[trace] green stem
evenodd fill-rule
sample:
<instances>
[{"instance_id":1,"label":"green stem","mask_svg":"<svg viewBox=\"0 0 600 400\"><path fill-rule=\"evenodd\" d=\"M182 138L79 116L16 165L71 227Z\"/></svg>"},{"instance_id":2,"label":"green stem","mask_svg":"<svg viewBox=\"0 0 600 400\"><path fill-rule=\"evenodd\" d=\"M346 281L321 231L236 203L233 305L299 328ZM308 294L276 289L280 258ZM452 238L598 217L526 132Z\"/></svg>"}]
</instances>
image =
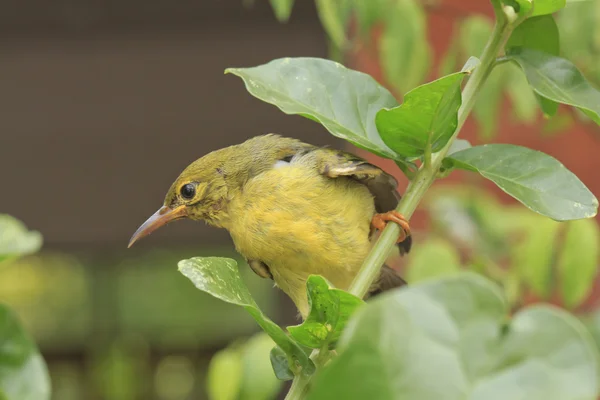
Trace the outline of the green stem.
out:
<instances>
[{"instance_id":1,"label":"green stem","mask_svg":"<svg viewBox=\"0 0 600 400\"><path fill-rule=\"evenodd\" d=\"M311 376L307 375L301 373L301 374L295 376L291 386L284 400L300 400L304 399L308 391L308 384L310 380Z\"/></svg>"},{"instance_id":2,"label":"green stem","mask_svg":"<svg viewBox=\"0 0 600 400\"><path fill-rule=\"evenodd\" d=\"M289 391L284 400L292 400L303 399L308 391L308 386L311 376L300 373L300 374L295 376ZM318 368L324 366L332 356L332 352L328 348L326 344L323 348L313 350L310 357L311 359Z\"/></svg>"},{"instance_id":3,"label":"green stem","mask_svg":"<svg viewBox=\"0 0 600 400\"><path fill-rule=\"evenodd\" d=\"M496 14L496 24L493 32L480 58L481 63L474 71L467 83L462 93L463 102L458 112L458 122L457 127L452 137L443 149L436 153L432 154L430 160L422 165L411 182L396 210L409 219L433 182L452 143L459 133L475 103L475 99L494 66L496 58L515 26L514 13L505 13L499 0L491 0ZM400 232L400 228L397 224L391 223L386 226L377 242L365 260L358 274L348 291L358 297L363 298L379 274L381 268L394 246ZM301 373L295 377L285 400L303 400L308 392L311 376L307 376ZM332 354L327 348L312 351L311 357L318 370L331 358Z\"/></svg>"},{"instance_id":4,"label":"green stem","mask_svg":"<svg viewBox=\"0 0 600 400\"><path fill-rule=\"evenodd\" d=\"M457 127L452 137L443 149L436 153L432 154L430 163L424 163L408 186L406 191L396 210L408 219L412 216L415 210L427 191L434 181L444 158L465 122L475 103L476 97L495 64L496 58L514 27L498 2L494 1L494 9L498 18L492 34L480 58L481 64L475 69L462 92L462 104L458 112L458 122ZM379 239L365 260L360 271L349 288L349 292L361 298L365 296L372 284L379 275L380 269L388 257L394 246L400 232L400 227L394 223L389 223L383 231Z\"/></svg>"}]
</instances>

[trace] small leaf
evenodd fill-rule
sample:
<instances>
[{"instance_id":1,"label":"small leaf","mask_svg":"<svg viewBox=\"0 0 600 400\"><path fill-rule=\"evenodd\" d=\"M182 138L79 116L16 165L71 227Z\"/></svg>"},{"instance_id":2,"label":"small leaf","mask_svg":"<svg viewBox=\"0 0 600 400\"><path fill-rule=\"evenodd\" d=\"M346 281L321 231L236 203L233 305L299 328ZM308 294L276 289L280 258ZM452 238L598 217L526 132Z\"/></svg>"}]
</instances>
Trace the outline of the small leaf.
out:
<instances>
[{"instance_id":1,"label":"small leaf","mask_svg":"<svg viewBox=\"0 0 600 400\"><path fill-rule=\"evenodd\" d=\"M294 4L294 0L270 0L271 6L273 8L276 18L281 22L288 22Z\"/></svg>"},{"instance_id":2,"label":"small leaf","mask_svg":"<svg viewBox=\"0 0 600 400\"><path fill-rule=\"evenodd\" d=\"M372 0L368 1L354 1L353 5L355 9L355 15L358 25L360 35L366 36L370 34L373 27L381 18L388 8L389 3L385 0Z\"/></svg>"},{"instance_id":3,"label":"small leaf","mask_svg":"<svg viewBox=\"0 0 600 400\"><path fill-rule=\"evenodd\" d=\"M284 381L291 380L294 378L293 372L289 369L289 365L287 357L285 353L278 347L276 346L272 348L270 355L270 359L273 370L277 379Z\"/></svg>"},{"instance_id":4,"label":"small leaf","mask_svg":"<svg viewBox=\"0 0 600 400\"><path fill-rule=\"evenodd\" d=\"M528 212L514 217L518 222L521 225L519 231L525 232L521 238L511 247L512 259L513 267L523 282L537 295L544 299L548 298L552 291L553 278L552 273L552 265L555 255L554 251L559 230L560 224L556 222Z\"/></svg>"},{"instance_id":5,"label":"small leaf","mask_svg":"<svg viewBox=\"0 0 600 400\"><path fill-rule=\"evenodd\" d=\"M498 287L480 276L465 273L425 282L383 295L369 302L353 316L337 347L338 355L317 375L308 400L342 399L349 400L368 399L387 400L408 399L431 400L491 400L514 399L541 400L566 400L595 399L598 393L596 349L589 334L577 319L561 310L549 307L531 307L518 312L505 328L509 310Z\"/></svg>"},{"instance_id":6,"label":"small leaf","mask_svg":"<svg viewBox=\"0 0 600 400\"><path fill-rule=\"evenodd\" d=\"M39 250L42 244L42 237L40 233L35 231L28 231L24 224L16 219L8 215L0 214L0 262L15 257L33 253Z\"/></svg>"},{"instance_id":7,"label":"small leaf","mask_svg":"<svg viewBox=\"0 0 600 400\"><path fill-rule=\"evenodd\" d=\"M50 382L46 366L35 345L22 328L13 312L4 305L0 305L0 397L4 400L50 400Z\"/></svg>"},{"instance_id":8,"label":"small leaf","mask_svg":"<svg viewBox=\"0 0 600 400\"><path fill-rule=\"evenodd\" d=\"M426 16L422 7L416 0L397 0L392 3L388 2L384 16L385 17L379 47L380 62L386 81L400 93L405 93L414 88L425 80L431 65L432 51L427 37Z\"/></svg>"},{"instance_id":9,"label":"small leaf","mask_svg":"<svg viewBox=\"0 0 600 400\"><path fill-rule=\"evenodd\" d=\"M331 288L327 281L323 277L315 275L311 275L307 281L307 292L310 312L307 318L302 324L295 326L291 326L287 328L296 341L305 346L312 348L321 348L326 345L333 344L337 341L349 318L356 308L364 303L361 299L349 293L339 289Z\"/></svg>"},{"instance_id":10,"label":"small leaf","mask_svg":"<svg viewBox=\"0 0 600 400\"><path fill-rule=\"evenodd\" d=\"M505 70L500 67L492 70L483 86L473 109L473 114L480 128L479 133L483 139L489 140L496 135L498 127L498 121L502 97L502 89L504 88L506 79Z\"/></svg>"},{"instance_id":11,"label":"small leaf","mask_svg":"<svg viewBox=\"0 0 600 400\"><path fill-rule=\"evenodd\" d=\"M243 373L242 357L238 349L234 348L227 348L218 352L212 357L208 367L207 379L206 383L207 391L210 400L237 400L240 391Z\"/></svg>"},{"instance_id":12,"label":"small leaf","mask_svg":"<svg viewBox=\"0 0 600 400\"><path fill-rule=\"evenodd\" d=\"M589 83L570 61L535 50L523 48L512 48L508 54L509 58L517 62L524 71L530 85L536 93L552 101L570 105L578 108L600 125L600 92L589 84Z\"/></svg>"},{"instance_id":13,"label":"small leaf","mask_svg":"<svg viewBox=\"0 0 600 400\"><path fill-rule=\"evenodd\" d=\"M529 18L515 28L505 46L506 49L522 47L537 50L554 55L558 55L560 46L559 37L559 32L558 27L552 15L545 15L536 17ZM537 5L537 0L535 4Z\"/></svg>"},{"instance_id":14,"label":"small leaf","mask_svg":"<svg viewBox=\"0 0 600 400\"><path fill-rule=\"evenodd\" d=\"M537 117L538 105L542 106L542 110L547 113L553 111L549 109L544 110L546 104L543 100L553 104L557 104L538 95L533 92L528 83L526 78L520 68L512 63L507 63L498 66L494 69L502 68L506 69L505 82L507 94L512 104L512 108L515 114L516 120L520 122L530 123L534 123Z\"/></svg>"},{"instance_id":15,"label":"small leaf","mask_svg":"<svg viewBox=\"0 0 600 400\"><path fill-rule=\"evenodd\" d=\"M409 262L407 268L407 280L411 285L424 280L455 274L460 271L460 257L457 251L447 241L439 239L430 239L422 243L411 252Z\"/></svg>"},{"instance_id":16,"label":"small leaf","mask_svg":"<svg viewBox=\"0 0 600 400\"><path fill-rule=\"evenodd\" d=\"M502 89L505 81L502 67L501 66L493 69L484 84L473 108L473 116L479 127L479 134L485 139L491 139L496 133L500 107L500 102L502 99ZM473 15L465 18L460 26L459 37L459 42L463 55L477 54L481 54L485 46L488 37L492 35L493 25L489 19L480 15Z\"/></svg>"},{"instance_id":17,"label":"small leaf","mask_svg":"<svg viewBox=\"0 0 600 400\"><path fill-rule=\"evenodd\" d=\"M390 108L399 105L389 91L380 85L369 75L346 68L340 64L327 60L315 58L285 58L272 61L267 64L252 68L230 68L225 72L235 74L243 79L249 92L256 97L277 107L287 114L298 114L319 122L333 135L349 141L353 144L383 157L396 159L399 157L383 143L375 125L375 115L382 107Z\"/></svg>"},{"instance_id":18,"label":"small leaf","mask_svg":"<svg viewBox=\"0 0 600 400\"><path fill-rule=\"evenodd\" d=\"M541 15L550 14L554 13L554 12L558 11L566 6L566 0L535 0L534 3L533 13L531 15L532 17Z\"/></svg>"},{"instance_id":19,"label":"small leaf","mask_svg":"<svg viewBox=\"0 0 600 400\"><path fill-rule=\"evenodd\" d=\"M558 27L552 15L541 15L541 16L529 18L522 23L514 30L505 47L509 53L511 48L525 48L537 50L553 55L558 56L560 51L560 44ZM558 103L536 94L536 97L544 115L549 116L554 116L558 108Z\"/></svg>"},{"instance_id":20,"label":"small leaf","mask_svg":"<svg viewBox=\"0 0 600 400\"><path fill-rule=\"evenodd\" d=\"M559 273L559 282L562 296L567 306L573 308L581 304L588 296L592 288L599 264L600 244L600 233L597 222L592 219L585 219L571 222L567 226L564 242L562 249L559 255L557 268Z\"/></svg>"},{"instance_id":21,"label":"small leaf","mask_svg":"<svg viewBox=\"0 0 600 400\"><path fill-rule=\"evenodd\" d=\"M418 157L423 155L429 143L432 152L436 152L445 146L457 127L457 113L461 103L460 85L467 72L458 72L418 87L406 94L404 104L391 109L383 109L376 114L376 125L383 140L389 147L399 154L405 157Z\"/></svg>"},{"instance_id":22,"label":"small leaf","mask_svg":"<svg viewBox=\"0 0 600 400\"><path fill-rule=\"evenodd\" d=\"M302 373L310 375L315 371L314 365L303 350L277 325L264 315L252 298L250 293L240 277L236 261L231 259L215 257L197 257L180 261L178 265L179 271L190 280L199 289L221 300L244 307L261 327L290 358L294 364L291 368L300 368Z\"/></svg>"},{"instance_id":23,"label":"small leaf","mask_svg":"<svg viewBox=\"0 0 600 400\"><path fill-rule=\"evenodd\" d=\"M587 218L597 215L598 201L582 182L577 177L554 158L541 152L514 145L502 144L489 144L474 147L455 153L445 159L444 163L448 166L478 172L484 177L496 183L500 188L532 210L546 216L559 221Z\"/></svg>"},{"instance_id":24,"label":"small leaf","mask_svg":"<svg viewBox=\"0 0 600 400\"><path fill-rule=\"evenodd\" d=\"M337 47L342 48L346 41L346 29L350 10L348 0L317 0L315 1L318 11L318 15L325 30L332 41Z\"/></svg>"},{"instance_id":25,"label":"small leaf","mask_svg":"<svg viewBox=\"0 0 600 400\"><path fill-rule=\"evenodd\" d=\"M270 353L274 344L271 338L262 331L249 339L241 348L242 359L244 370L240 394L237 400L270 400L275 399L281 388L281 383L276 377L271 366L270 357Z\"/></svg>"}]
</instances>

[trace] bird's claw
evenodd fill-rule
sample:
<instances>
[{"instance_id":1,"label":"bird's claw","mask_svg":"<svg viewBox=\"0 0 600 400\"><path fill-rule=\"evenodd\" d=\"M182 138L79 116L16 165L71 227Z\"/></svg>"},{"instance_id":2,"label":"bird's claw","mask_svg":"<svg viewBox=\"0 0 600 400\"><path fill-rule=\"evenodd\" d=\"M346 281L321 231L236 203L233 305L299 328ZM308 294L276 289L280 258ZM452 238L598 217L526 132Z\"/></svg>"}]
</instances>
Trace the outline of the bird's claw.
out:
<instances>
[{"instance_id":1,"label":"bird's claw","mask_svg":"<svg viewBox=\"0 0 600 400\"><path fill-rule=\"evenodd\" d=\"M403 242L407 237L411 235L411 232L409 224L405 217L397 211L389 211L389 212L377 214L374 215L371 222L371 227L376 230L382 231L385 227L388 222L395 222L401 227L401 231L397 243Z\"/></svg>"}]
</instances>

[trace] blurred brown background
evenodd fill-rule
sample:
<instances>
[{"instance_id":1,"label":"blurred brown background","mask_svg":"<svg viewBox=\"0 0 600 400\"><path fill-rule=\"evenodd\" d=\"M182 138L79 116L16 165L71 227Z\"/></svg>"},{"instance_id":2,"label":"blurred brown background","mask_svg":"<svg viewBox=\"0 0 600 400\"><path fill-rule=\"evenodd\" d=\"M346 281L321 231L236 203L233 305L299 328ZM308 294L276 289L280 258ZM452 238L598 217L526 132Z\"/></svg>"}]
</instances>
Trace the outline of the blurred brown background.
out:
<instances>
[{"instance_id":1,"label":"blurred brown background","mask_svg":"<svg viewBox=\"0 0 600 400\"><path fill-rule=\"evenodd\" d=\"M175 224L129 250L125 248L132 233L160 205L171 182L188 163L214 149L234 144L261 133L276 132L319 144L330 144L336 141L319 126L300 117L290 117L248 95L238 78L222 74L226 67L258 65L286 55L326 57L324 36L312 2L298 2L288 25L278 24L268 3L258 1L251 9L239 1L136 1L0 1L0 178L1 184L0 211L15 216L45 236L44 251L2 271L0 279L0 299L14 307L39 344L51 370L55 400L87 399L205 399L204 373L211 354L235 338L257 331L253 321L242 311L199 292L176 271L177 260L196 255L234 255L227 233L188 221ZM245 274L250 286L269 315L279 322L295 322L295 313L284 296L251 274Z\"/></svg>"}]
</instances>

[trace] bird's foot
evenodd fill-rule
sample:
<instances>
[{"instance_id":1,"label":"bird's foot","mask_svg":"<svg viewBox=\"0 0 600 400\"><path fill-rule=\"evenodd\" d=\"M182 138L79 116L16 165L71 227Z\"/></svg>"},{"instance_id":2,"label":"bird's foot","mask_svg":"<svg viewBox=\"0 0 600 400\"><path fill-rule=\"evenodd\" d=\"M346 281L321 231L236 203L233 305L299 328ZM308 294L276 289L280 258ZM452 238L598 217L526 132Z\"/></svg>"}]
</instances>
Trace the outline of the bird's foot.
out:
<instances>
[{"instance_id":1,"label":"bird's foot","mask_svg":"<svg viewBox=\"0 0 600 400\"><path fill-rule=\"evenodd\" d=\"M396 211L390 211L388 212L374 215L371 222L371 227L376 230L382 231L385 227L388 222L395 222L401 227L401 231L397 243L403 242L407 237L411 235L410 227L408 222L403 215Z\"/></svg>"}]
</instances>

